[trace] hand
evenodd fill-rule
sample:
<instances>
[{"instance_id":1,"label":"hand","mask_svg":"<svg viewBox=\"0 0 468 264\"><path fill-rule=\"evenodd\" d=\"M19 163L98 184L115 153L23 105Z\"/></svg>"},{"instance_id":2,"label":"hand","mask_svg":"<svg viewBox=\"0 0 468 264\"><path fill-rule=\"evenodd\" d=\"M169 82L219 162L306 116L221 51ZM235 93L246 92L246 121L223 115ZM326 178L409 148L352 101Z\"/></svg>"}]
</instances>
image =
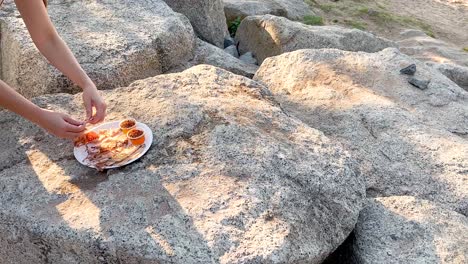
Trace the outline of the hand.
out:
<instances>
[{"instance_id":1,"label":"hand","mask_svg":"<svg viewBox=\"0 0 468 264\"><path fill-rule=\"evenodd\" d=\"M90 123L95 124L100 122L104 120L106 113L106 104L103 98L102 98L94 84L93 84L83 88L83 100L86 112L87 119ZM95 113L93 116L93 107L95 109Z\"/></svg>"},{"instance_id":2,"label":"hand","mask_svg":"<svg viewBox=\"0 0 468 264\"><path fill-rule=\"evenodd\" d=\"M38 125L45 129L50 133L58 137L70 139L74 139L78 137L83 133L85 129L85 125L81 122L75 120L69 116L65 114L55 112L43 109L41 109L38 120Z\"/></svg>"}]
</instances>

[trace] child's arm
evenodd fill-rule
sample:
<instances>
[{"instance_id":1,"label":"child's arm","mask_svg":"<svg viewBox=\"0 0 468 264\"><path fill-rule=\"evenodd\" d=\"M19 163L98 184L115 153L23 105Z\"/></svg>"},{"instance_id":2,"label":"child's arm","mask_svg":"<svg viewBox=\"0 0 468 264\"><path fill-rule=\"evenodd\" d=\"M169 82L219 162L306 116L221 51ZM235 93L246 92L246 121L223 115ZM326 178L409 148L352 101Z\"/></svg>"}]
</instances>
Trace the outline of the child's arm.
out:
<instances>
[{"instance_id":1,"label":"child's arm","mask_svg":"<svg viewBox=\"0 0 468 264\"><path fill-rule=\"evenodd\" d=\"M93 123L97 123L105 119L106 105L103 99L97 90L95 85L83 70L74 56L63 40L59 36L49 17L45 6L42 0L15 0L18 9L36 46L39 50L49 61L53 65L64 74L68 77L76 84L83 89L83 98L88 119ZM96 110L96 114L93 117L93 106Z\"/></svg>"},{"instance_id":2,"label":"child's arm","mask_svg":"<svg viewBox=\"0 0 468 264\"><path fill-rule=\"evenodd\" d=\"M81 135L85 128L84 124L73 119L67 115L46 110L39 107L26 99L7 85L7 84L0 80L0 106L18 114L42 127L51 133L59 137L73 139Z\"/></svg>"}]
</instances>

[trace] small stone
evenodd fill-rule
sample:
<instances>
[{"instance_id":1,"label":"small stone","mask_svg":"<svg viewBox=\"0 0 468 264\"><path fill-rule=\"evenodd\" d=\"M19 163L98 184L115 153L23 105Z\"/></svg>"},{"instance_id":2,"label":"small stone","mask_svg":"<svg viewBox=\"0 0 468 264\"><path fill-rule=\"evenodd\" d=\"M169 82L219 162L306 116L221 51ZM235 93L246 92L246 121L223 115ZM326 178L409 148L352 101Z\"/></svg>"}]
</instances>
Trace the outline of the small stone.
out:
<instances>
[{"instance_id":1,"label":"small stone","mask_svg":"<svg viewBox=\"0 0 468 264\"><path fill-rule=\"evenodd\" d=\"M255 65L257 64L257 60L254 57L252 53L253 52L248 52L246 53L241 56L240 55L240 60L246 63L251 64L255 64Z\"/></svg>"},{"instance_id":2,"label":"small stone","mask_svg":"<svg viewBox=\"0 0 468 264\"><path fill-rule=\"evenodd\" d=\"M233 45L235 45L235 41L232 37L228 36L229 37L225 37L224 42L224 47L225 49Z\"/></svg>"},{"instance_id":3,"label":"small stone","mask_svg":"<svg viewBox=\"0 0 468 264\"><path fill-rule=\"evenodd\" d=\"M272 211L268 210L265 215L265 217L264 215L265 221L272 221L274 219L274 215Z\"/></svg>"},{"instance_id":4,"label":"small stone","mask_svg":"<svg viewBox=\"0 0 468 264\"><path fill-rule=\"evenodd\" d=\"M408 75L414 75L417 69L415 64L412 64L400 70L400 73Z\"/></svg>"},{"instance_id":5,"label":"small stone","mask_svg":"<svg viewBox=\"0 0 468 264\"><path fill-rule=\"evenodd\" d=\"M412 78L408 80L409 83L419 89L423 90L427 89L430 82L430 80L420 80L416 78Z\"/></svg>"},{"instance_id":6,"label":"small stone","mask_svg":"<svg viewBox=\"0 0 468 264\"><path fill-rule=\"evenodd\" d=\"M239 54L237 49L235 45L232 45L224 49L225 52L237 58L239 58Z\"/></svg>"}]
</instances>

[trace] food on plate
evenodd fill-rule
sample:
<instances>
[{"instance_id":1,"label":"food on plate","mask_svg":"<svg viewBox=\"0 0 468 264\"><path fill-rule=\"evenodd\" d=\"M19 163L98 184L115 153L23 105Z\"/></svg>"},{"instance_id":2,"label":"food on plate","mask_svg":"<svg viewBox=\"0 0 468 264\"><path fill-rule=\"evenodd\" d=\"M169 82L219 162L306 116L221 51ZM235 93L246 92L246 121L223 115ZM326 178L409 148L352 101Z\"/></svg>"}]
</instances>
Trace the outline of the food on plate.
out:
<instances>
[{"instance_id":1,"label":"food on plate","mask_svg":"<svg viewBox=\"0 0 468 264\"><path fill-rule=\"evenodd\" d=\"M92 131L87 133L75 140L75 147L83 147L85 151L86 156L83 162L96 169L101 170L108 167L117 166L137 157L144 149L144 137L142 142L138 144L132 144L129 142L133 139L127 138L126 134L119 128L112 129L104 129L96 131ZM145 133L138 129L132 129L135 131L139 131L143 133L139 138ZM140 132L132 132L132 136L134 134ZM133 125L137 125L135 121ZM131 123L126 124L131 126Z\"/></svg>"},{"instance_id":2,"label":"food on plate","mask_svg":"<svg viewBox=\"0 0 468 264\"><path fill-rule=\"evenodd\" d=\"M120 128L124 134L125 134L132 129L136 127L136 121L133 119L126 119L119 123Z\"/></svg>"},{"instance_id":3,"label":"food on plate","mask_svg":"<svg viewBox=\"0 0 468 264\"><path fill-rule=\"evenodd\" d=\"M84 145L94 141L98 139L99 137L98 133L97 133L93 131L86 133L79 137L75 139L74 143L75 147L83 146Z\"/></svg>"},{"instance_id":4,"label":"food on plate","mask_svg":"<svg viewBox=\"0 0 468 264\"><path fill-rule=\"evenodd\" d=\"M144 131L140 129L135 128L129 131L128 130L127 136L130 140L132 144L138 146L138 145L142 145L145 141Z\"/></svg>"}]
</instances>

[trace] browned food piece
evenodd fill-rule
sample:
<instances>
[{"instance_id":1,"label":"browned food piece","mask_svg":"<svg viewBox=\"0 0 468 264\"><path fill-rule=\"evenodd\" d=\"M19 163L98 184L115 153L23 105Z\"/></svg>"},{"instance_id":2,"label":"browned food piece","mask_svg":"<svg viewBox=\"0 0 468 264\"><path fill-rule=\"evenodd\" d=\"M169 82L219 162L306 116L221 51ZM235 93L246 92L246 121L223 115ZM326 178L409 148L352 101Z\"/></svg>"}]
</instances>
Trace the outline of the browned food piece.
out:
<instances>
[{"instance_id":1,"label":"browned food piece","mask_svg":"<svg viewBox=\"0 0 468 264\"><path fill-rule=\"evenodd\" d=\"M79 137L75 139L74 143L75 147L78 147L87 144L96 140L99 139L99 135L96 132L92 131L87 133L86 133Z\"/></svg>"},{"instance_id":2,"label":"browned food piece","mask_svg":"<svg viewBox=\"0 0 468 264\"><path fill-rule=\"evenodd\" d=\"M128 137L133 138L137 138L143 135L144 133L143 131L138 129L133 129L135 130L131 130L128 134Z\"/></svg>"},{"instance_id":3,"label":"browned food piece","mask_svg":"<svg viewBox=\"0 0 468 264\"><path fill-rule=\"evenodd\" d=\"M136 122L133 120L126 120L122 122L121 125L122 128L130 128L134 126L135 126Z\"/></svg>"}]
</instances>

